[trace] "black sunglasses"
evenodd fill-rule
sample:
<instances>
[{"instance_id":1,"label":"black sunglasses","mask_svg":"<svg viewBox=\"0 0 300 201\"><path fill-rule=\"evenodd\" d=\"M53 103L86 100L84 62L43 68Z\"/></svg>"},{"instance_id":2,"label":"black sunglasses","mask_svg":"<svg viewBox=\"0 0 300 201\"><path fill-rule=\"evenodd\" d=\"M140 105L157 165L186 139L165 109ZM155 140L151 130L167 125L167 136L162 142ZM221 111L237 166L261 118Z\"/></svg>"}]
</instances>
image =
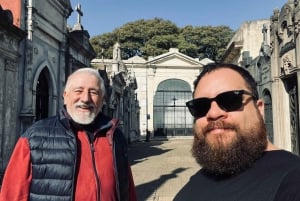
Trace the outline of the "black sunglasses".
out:
<instances>
[{"instance_id":1,"label":"black sunglasses","mask_svg":"<svg viewBox=\"0 0 300 201\"><path fill-rule=\"evenodd\" d=\"M212 98L199 98L191 100L187 102L186 103L186 107L187 106L190 112L195 118L199 118L205 116L209 110L211 106L212 101L216 101L216 102L221 109L227 112L240 110L239 109L242 107L243 103L243 94L245 94L249 95L256 100L258 99L256 96L249 92L244 90L232 90L234 91L229 91L218 94L216 97Z\"/></svg>"}]
</instances>

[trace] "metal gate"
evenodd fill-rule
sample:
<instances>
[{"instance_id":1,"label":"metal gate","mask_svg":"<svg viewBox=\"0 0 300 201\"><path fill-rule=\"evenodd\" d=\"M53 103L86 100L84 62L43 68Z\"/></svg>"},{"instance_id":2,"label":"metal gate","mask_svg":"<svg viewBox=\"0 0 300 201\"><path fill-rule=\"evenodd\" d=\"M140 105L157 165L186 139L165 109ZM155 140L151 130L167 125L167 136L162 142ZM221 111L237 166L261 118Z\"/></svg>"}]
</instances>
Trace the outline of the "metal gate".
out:
<instances>
[{"instance_id":1,"label":"metal gate","mask_svg":"<svg viewBox=\"0 0 300 201\"><path fill-rule=\"evenodd\" d=\"M192 129L193 119L184 103L192 98L192 93L190 87L188 83L182 80L178 79L170 79L164 81L160 83L154 96L153 112L154 134L156 136L181 136L192 135Z\"/></svg>"}]
</instances>

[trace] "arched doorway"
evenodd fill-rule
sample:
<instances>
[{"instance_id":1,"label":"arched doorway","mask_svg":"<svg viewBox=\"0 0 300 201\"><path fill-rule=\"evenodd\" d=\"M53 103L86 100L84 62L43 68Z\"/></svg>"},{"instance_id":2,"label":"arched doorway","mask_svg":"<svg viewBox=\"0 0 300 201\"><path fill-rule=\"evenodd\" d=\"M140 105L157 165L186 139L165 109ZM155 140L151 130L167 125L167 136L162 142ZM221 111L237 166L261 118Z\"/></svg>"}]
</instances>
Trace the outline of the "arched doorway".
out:
<instances>
[{"instance_id":1,"label":"arched doorway","mask_svg":"<svg viewBox=\"0 0 300 201\"><path fill-rule=\"evenodd\" d=\"M264 109L265 119L265 123L269 140L272 142L274 142L273 129L273 123L272 106L272 100L270 92L267 89L263 94L264 103L265 103Z\"/></svg>"},{"instance_id":2,"label":"arched doorway","mask_svg":"<svg viewBox=\"0 0 300 201\"><path fill-rule=\"evenodd\" d=\"M44 68L41 72L38 79L36 89L36 114L35 112L36 121L48 117L49 105L49 80L48 78L49 72L47 68Z\"/></svg>"},{"instance_id":3,"label":"arched doorway","mask_svg":"<svg viewBox=\"0 0 300 201\"><path fill-rule=\"evenodd\" d=\"M290 120L291 136L291 140L292 152L299 154L300 152L300 136L299 132L300 128L299 121L299 101L298 86L298 82L297 73L293 75L288 77L284 77L283 80L284 80L285 88L289 96L289 102Z\"/></svg>"},{"instance_id":4,"label":"arched doorway","mask_svg":"<svg viewBox=\"0 0 300 201\"><path fill-rule=\"evenodd\" d=\"M192 94L191 89L189 84L183 80L177 79L169 79L160 83L154 96L153 112L154 136L173 136L192 135L192 117L189 113L187 108L185 102L192 98Z\"/></svg>"}]
</instances>

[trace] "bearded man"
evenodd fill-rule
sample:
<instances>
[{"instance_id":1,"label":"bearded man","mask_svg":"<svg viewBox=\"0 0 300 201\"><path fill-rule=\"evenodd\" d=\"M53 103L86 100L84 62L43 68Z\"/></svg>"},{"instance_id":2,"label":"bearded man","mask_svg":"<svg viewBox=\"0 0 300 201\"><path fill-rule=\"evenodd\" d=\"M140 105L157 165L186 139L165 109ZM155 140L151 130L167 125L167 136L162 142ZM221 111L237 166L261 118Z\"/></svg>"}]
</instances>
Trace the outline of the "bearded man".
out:
<instances>
[{"instance_id":1,"label":"bearded man","mask_svg":"<svg viewBox=\"0 0 300 201\"><path fill-rule=\"evenodd\" d=\"M300 158L292 153L282 150L272 144L268 139L263 117L264 117L264 105L263 100L259 99L255 80L248 71L241 67L231 64L207 64L194 83L193 99L186 104L194 118L194 140L192 148L192 153L196 160L202 167L190 180L176 196L174 201L293 201L300 200Z\"/></svg>"}]
</instances>

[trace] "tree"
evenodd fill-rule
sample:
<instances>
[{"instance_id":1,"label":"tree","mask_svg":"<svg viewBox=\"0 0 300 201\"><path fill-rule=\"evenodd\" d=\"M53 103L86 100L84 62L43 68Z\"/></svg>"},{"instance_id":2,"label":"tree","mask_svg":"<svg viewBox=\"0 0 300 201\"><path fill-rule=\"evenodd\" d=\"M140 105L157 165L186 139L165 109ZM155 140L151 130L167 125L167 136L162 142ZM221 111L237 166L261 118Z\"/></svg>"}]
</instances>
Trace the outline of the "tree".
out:
<instances>
[{"instance_id":1,"label":"tree","mask_svg":"<svg viewBox=\"0 0 300 201\"><path fill-rule=\"evenodd\" d=\"M225 53L226 47L232 37L234 33L228 26L215 26L217 27L207 26L197 27L193 28L192 26L185 26L181 31L181 33L185 39L186 42L196 45L198 49L197 51L199 59L208 58L209 58L216 61L220 60L223 54Z\"/></svg>"},{"instance_id":2,"label":"tree","mask_svg":"<svg viewBox=\"0 0 300 201\"><path fill-rule=\"evenodd\" d=\"M97 57L101 58L102 56L105 58L112 58L113 45L114 45L117 40L117 35L116 37L115 33L104 33L106 34L99 35L90 39L90 42L94 49L97 54Z\"/></svg>"},{"instance_id":3,"label":"tree","mask_svg":"<svg viewBox=\"0 0 300 201\"><path fill-rule=\"evenodd\" d=\"M220 60L225 51L227 45L234 33L228 26L218 26L214 27L210 26L194 27L189 25L179 29L175 24L170 21L157 18L149 20L136 20L138 21L128 23L110 33L107 33L91 38L91 43L98 55L107 58L112 58L112 48L115 42L119 42L122 50L122 59L126 59L136 55L146 58L149 56L155 56L167 52L171 48L178 48L179 51L192 57L202 59L207 57L213 60Z\"/></svg>"}]
</instances>

